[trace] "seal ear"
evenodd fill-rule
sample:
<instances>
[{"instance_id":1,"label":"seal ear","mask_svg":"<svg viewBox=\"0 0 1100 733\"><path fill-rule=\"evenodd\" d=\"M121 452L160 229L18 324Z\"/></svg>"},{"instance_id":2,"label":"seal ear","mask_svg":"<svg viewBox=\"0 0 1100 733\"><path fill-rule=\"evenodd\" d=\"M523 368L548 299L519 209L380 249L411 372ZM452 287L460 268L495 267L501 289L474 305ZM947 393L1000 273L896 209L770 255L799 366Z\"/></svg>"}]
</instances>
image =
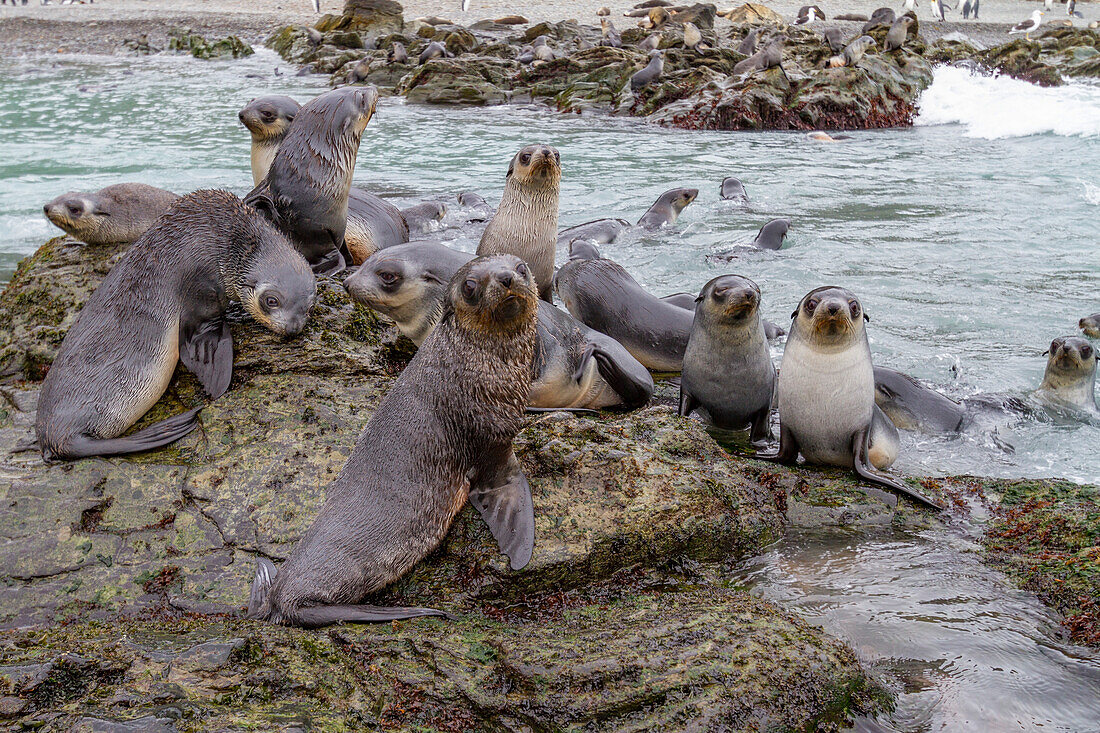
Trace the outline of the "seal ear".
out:
<instances>
[{"instance_id":1,"label":"seal ear","mask_svg":"<svg viewBox=\"0 0 1100 733\"><path fill-rule=\"evenodd\" d=\"M255 195L251 195L245 199L245 203L251 206L255 209L273 224L277 224L279 218L277 210L273 200L270 196L262 193L256 193Z\"/></svg>"},{"instance_id":2,"label":"seal ear","mask_svg":"<svg viewBox=\"0 0 1100 733\"><path fill-rule=\"evenodd\" d=\"M514 156L509 165L506 175L506 179L511 177L514 173L515 163L516 158Z\"/></svg>"},{"instance_id":3,"label":"seal ear","mask_svg":"<svg viewBox=\"0 0 1100 733\"><path fill-rule=\"evenodd\" d=\"M799 308L797 308L792 312L791 317L793 321L797 316Z\"/></svg>"},{"instance_id":4,"label":"seal ear","mask_svg":"<svg viewBox=\"0 0 1100 733\"><path fill-rule=\"evenodd\" d=\"M446 284L442 279L430 271L425 271L424 276L423 274L422 279L440 284Z\"/></svg>"},{"instance_id":5,"label":"seal ear","mask_svg":"<svg viewBox=\"0 0 1100 733\"><path fill-rule=\"evenodd\" d=\"M870 322L871 320L869 316L865 311L863 315L865 321Z\"/></svg>"}]
</instances>

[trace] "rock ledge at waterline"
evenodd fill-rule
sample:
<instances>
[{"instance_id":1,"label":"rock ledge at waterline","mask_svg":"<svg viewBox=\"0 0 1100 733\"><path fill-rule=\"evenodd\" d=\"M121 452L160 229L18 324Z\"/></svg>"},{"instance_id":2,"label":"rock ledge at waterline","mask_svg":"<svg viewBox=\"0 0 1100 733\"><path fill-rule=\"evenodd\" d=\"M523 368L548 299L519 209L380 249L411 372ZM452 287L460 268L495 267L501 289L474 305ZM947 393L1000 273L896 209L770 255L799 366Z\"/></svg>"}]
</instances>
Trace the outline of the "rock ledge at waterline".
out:
<instances>
[{"instance_id":1,"label":"rock ledge at waterline","mask_svg":"<svg viewBox=\"0 0 1100 733\"><path fill-rule=\"evenodd\" d=\"M647 55L635 45L653 31L623 26L621 48L597 46L578 51L578 42L599 43L601 29L569 20L518 28L480 21L469 28L402 21L398 3L375 0L349 0L343 16L325 16L316 26L323 32L320 43L311 42L305 28L288 26L273 33L265 42L286 60L332 76L332 84L346 84L353 69L359 83L375 84L382 90L419 103L481 105L541 101L565 112L597 111L645 117L657 123L688 129L748 130L753 129L863 129L911 125L918 96L931 82L934 63L961 63L989 73L1003 73L1044 85L1062 84L1062 76L1100 76L1100 33L1086 29L1050 28L1035 40L1018 39L991 49L949 35L929 45L919 33L920 21L912 23L905 47L893 52L870 51L856 66L826 68L831 53L817 30L789 26L782 66L744 77L732 75L733 67L746 57L734 50L753 23L715 24L715 5L698 4L660 29L665 62L662 77L635 95L629 89L630 76L647 64ZM544 34L557 59L528 66L516 61L522 47ZM682 19L697 24L710 48L697 53L683 48ZM418 53L432 41L443 43L454 58L439 58L417 66ZM409 64L388 64L387 52L396 40L408 50ZM880 50L888 29L882 26L869 32ZM840 22L853 38L859 35L860 23ZM752 20L764 24L766 15Z\"/></svg>"},{"instance_id":2,"label":"rock ledge at waterline","mask_svg":"<svg viewBox=\"0 0 1100 733\"><path fill-rule=\"evenodd\" d=\"M530 567L512 573L474 510L463 510L442 547L375 602L435 605L456 613L456 621L420 620L383 626L304 631L239 620L258 554L281 559L308 525L376 404L412 351L391 326L350 301L336 280L322 280L311 326L301 338L285 342L243 318L233 323L236 363L230 392L202 412L202 428L169 448L126 458L92 459L47 467L34 452L9 453L32 432L37 387L81 306L122 252L122 247L88 247L63 237L52 240L21 264L0 301L0 569L0 715L43 730L106 730L104 720L137 719L150 729L333 727L480 729L678 729L703 719L723 728L835 729L845 717L889 704L848 647L785 610L728 584L732 564L779 538L786 526L873 525L928 526L936 517L903 501L896 510L852 484L848 472L783 468L728 456L695 421L680 420L663 404L627 415L532 417L515 442L536 499L538 545ZM182 367L143 424L198 404L198 383ZM969 489L969 481L943 481L925 488L951 495Z\"/></svg>"}]
</instances>

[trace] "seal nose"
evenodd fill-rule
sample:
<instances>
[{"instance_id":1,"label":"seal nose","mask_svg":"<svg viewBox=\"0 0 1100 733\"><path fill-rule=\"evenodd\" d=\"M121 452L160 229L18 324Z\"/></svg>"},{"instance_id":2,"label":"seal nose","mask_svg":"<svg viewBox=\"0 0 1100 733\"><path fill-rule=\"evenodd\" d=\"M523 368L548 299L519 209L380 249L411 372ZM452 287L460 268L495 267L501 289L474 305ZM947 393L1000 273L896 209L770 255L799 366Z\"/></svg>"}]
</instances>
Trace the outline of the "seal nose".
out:
<instances>
[{"instance_id":1,"label":"seal nose","mask_svg":"<svg viewBox=\"0 0 1100 733\"><path fill-rule=\"evenodd\" d=\"M47 204L43 206L43 208L44 214L48 216L50 212L50 204Z\"/></svg>"},{"instance_id":2,"label":"seal nose","mask_svg":"<svg viewBox=\"0 0 1100 733\"><path fill-rule=\"evenodd\" d=\"M827 304L826 309L830 316L836 316L840 311L840 305L835 301L831 301Z\"/></svg>"},{"instance_id":3,"label":"seal nose","mask_svg":"<svg viewBox=\"0 0 1100 733\"><path fill-rule=\"evenodd\" d=\"M512 272L502 272L497 275L498 281L506 288L510 288L514 280L514 276Z\"/></svg>"},{"instance_id":4,"label":"seal nose","mask_svg":"<svg viewBox=\"0 0 1100 733\"><path fill-rule=\"evenodd\" d=\"M243 110L238 113L238 117L239 121L243 124L245 123L245 115Z\"/></svg>"}]
</instances>

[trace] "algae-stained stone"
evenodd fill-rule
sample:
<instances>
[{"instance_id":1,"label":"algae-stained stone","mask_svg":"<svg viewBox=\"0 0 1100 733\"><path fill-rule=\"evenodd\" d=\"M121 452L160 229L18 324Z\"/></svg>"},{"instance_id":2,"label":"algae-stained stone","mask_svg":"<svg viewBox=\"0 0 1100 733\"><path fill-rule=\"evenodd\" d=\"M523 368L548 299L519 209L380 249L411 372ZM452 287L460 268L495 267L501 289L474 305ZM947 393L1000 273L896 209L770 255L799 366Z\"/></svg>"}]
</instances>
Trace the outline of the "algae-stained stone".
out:
<instances>
[{"instance_id":1,"label":"algae-stained stone","mask_svg":"<svg viewBox=\"0 0 1100 733\"><path fill-rule=\"evenodd\" d=\"M755 24L768 23L774 23L780 26L786 25L786 21L779 13L764 5L756 3L746 3L727 12L724 16L733 23Z\"/></svg>"}]
</instances>

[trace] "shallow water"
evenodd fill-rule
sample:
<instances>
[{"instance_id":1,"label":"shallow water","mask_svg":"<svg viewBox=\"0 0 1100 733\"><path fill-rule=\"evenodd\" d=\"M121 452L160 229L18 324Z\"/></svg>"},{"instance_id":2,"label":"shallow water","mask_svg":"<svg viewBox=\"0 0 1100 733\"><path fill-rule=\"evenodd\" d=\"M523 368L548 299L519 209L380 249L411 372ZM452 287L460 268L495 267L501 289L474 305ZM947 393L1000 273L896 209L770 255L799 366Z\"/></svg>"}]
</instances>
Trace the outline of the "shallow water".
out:
<instances>
[{"instance_id":1,"label":"shallow water","mask_svg":"<svg viewBox=\"0 0 1100 733\"><path fill-rule=\"evenodd\" d=\"M1081 733L1100 731L1100 652L1059 642L1057 615L1042 606L1032 594L1012 588L1002 574L981 563L976 546L961 527L912 535L886 529L876 533L842 533L837 531L791 535L769 552L751 560L735 579L759 595L792 609L851 644L859 656L898 697L895 711L875 719L857 721L856 732L930 733L944 731L1051 731Z\"/></svg>"},{"instance_id":2,"label":"shallow water","mask_svg":"<svg viewBox=\"0 0 1100 733\"><path fill-rule=\"evenodd\" d=\"M356 181L402 205L472 189L498 202L508 160L520 145L539 140L558 146L563 162L562 227L607 215L636 220L662 191L679 186L698 186L702 194L675 226L656 234L631 233L603 249L657 294L696 289L718 273L738 272L762 284L766 316L783 324L805 291L828 282L848 286L864 300L876 361L931 381L956 397L988 392L1025 396L1042 378L1045 347L1054 336L1074 333L1077 319L1100 309L1100 264L1095 256L1100 208L1100 87L1079 85L1054 90L940 69L914 129L856 132L848 143L818 144L792 133L693 133L661 129L633 120L558 115L543 108L440 109L383 101L362 142ZM898 711L880 721L860 721L863 730L1091 730L1100 729L1100 664L1095 653L1059 643L1055 616L979 562L965 531L944 530L918 535L796 535L749 564L738 579L805 614L848 641L901 693ZM23 59L0 78L0 232L0 283L8 278L16 262L57 232L41 215L41 204L67 190L93 190L124 179L185 192L205 186L249 191L248 135L235 119L240 106L260 94L290 94L303 101L326 88L323 79L271 75L282 62L263 50L245 61L202 62L180 57ZM1004 476L1055 476L1100 483L1100 426L1074 420L1010 422L951 439L906 434L898 470L912 474L971 473ZM761 224L780 215L794 222L785 250L770 253L745 247ZM729 174L742 178L753 201L744 210L718 200L718 183ZM437 235L463 250L476 248L476 233L452 228ZM733 249L729 265L708 264L706 254Z\"/></svg>"}]
</instances>

